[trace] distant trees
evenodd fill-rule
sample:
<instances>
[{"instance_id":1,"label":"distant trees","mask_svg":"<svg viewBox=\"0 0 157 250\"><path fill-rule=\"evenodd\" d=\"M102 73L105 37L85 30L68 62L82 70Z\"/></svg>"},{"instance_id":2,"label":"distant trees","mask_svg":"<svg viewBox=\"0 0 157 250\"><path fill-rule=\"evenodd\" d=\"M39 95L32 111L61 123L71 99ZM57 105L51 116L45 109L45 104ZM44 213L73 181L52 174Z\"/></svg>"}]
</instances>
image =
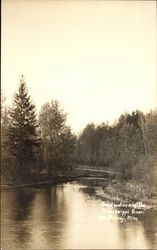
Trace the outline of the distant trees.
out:
<instances>
[{"instance_id":1,"label":"distant trees","mask_svg":"<svg viewBox=\"0 0 157 250\"><path fill-rule=\"evenodd\" d=\"M143 180L151 183L156 182L157 172L157 110L144 114L138 110L131 113L126 113L121 115L116 123L112 125L105 123L96 126L92 123L87 125L77 138L72 133L70 127L66 125L67 115L61 107L57 100L53 100L44 104L41 109L37 121L35 107L31 102L31 98L28 92L24 77L22 75L18 89L14 96L13 102L11 107L5 106L5 97L2 92L1 105L1 164L2 176L11 180L15 179L23 181L27 177L32 177L32 180L43 178L48 178L44 176L44 171L49 178L56 176L70 174L73 164L79 164L101 166L115 169L124 180L133 179L139 181Z\"/></svg>"},{"instance_id":2,"label":"distant trees","mask_svg":"<svg viewBox=\"0 0 157 250\"><path fill-rule=\"evenodd\" d=\"M141 111L137 110L130 114L126 113L120 116L118 122L111 126L107 124L101 124L97 126L93 124L88 124L82 132L77 140L75 159L79 164L98 165L105 166L108 168L114 168L117 172L121 173L121 177L124 179L137 179L142 178L146 180L146 175L148 178L148 173L151 173L151 176L153 176L156 167L155 166L157 158L157 111L150 112L145 115Z\"/></svg>"},{"instance_id":3,"label":"distant trees","mask_svg":"<svg viewBox=\"0 0 157 250\"><path fill-rule=\"evenodd\" d=\"M42 148L44 164L46 165L48 172L49 177L51 177L51 175L58 175L64 173L70 169L72 165L73 153L74 148L75 138L72 134L70 129L66 124L66 114L63 109L60 108L60 104L57 100L53 100L49 103L45 103L42 107L39 114L39 123L42 142Z\"/></svg>"},{"instance_id":4,"label":"distant trees","mask_svg":"<svg viewBox=\"0 0 157 250\"><path fill-rule=\"evenodd\" d=\"M135 126L132 124L126 124L126 125L120 128L118 132L117 143L118 156L117 161L115 165L116 166L118 171L121 172L124 179L129 179L133 177L133 169L141 157L141 156L145 154L144 145L143 139L141 135L141 132L135 124Z\"/></svg>"},{"instance_id":5,"label":"distant trees","mask_svg":"<svg viewBox=\"0 0 157 250\"><path fill-rule=\"evenodd\" d=\"M78 161L80 161L84 164L89 164L87 165L94 164L95 164L96 159L96 153L95 146L96 148L95 133L95 128L94 124L88 124L83 131L80 137L80 139L78 145L78 151L79 157Z\"/></svg>"},{"instance_id":6,"label":"distant trees","mask_svg":"<svg viewBox=\"0 0 157 250\"><path fill-rule=\"evenodd\" d=\"M35 153L34 151L36 146L38 146L37 123L36 117L35 106L31 102L25 82L24 78L25 77L21 76L20 83L17 91L14 96L12 107L10 108L9 117L10 121L8 131L8 137L10 153L14 160L14 164L13 168L18 174L18 176L22 177L26 174L29 174L31 170L29 164L35 161Z\"/></svg>"},{"instance_id":7,"label":"distant trees","mask_svg":"<svg viewBox=\"0 0 157 250\"><path fill-rule=\"evenodd\" d=\"M93 124L88 124L80 135L80 136L77 141L76 152L77 150L79 157L77 158L76 156L78 162L83 164L92 165L102 165L104 166L109 164L114 160L116 152L116 136L117 136L116 132L116 128L111 127L107 124L102 123L98 127Z\"/></svg>"}]
</instances>

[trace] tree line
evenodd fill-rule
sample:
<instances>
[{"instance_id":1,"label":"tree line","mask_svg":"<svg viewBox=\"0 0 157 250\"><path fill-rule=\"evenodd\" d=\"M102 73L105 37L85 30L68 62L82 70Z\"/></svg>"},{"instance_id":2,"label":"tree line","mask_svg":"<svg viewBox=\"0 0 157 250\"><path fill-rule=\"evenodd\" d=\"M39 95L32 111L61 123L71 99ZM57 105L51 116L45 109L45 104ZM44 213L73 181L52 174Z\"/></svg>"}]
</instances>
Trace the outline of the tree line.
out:
<instances>
[{"instance_id":1,"label":"tree line","mask_svg":"<svg viewBox=\"0 0 157 250\"><path fill-rule=\"evenodd\" d=\"M149 182L156 182L157 172L157 111L150 111L149 113L145 114L138 110L131 112L131 114L127 113L121 115L117 122L112 125L108 125L107 123L103 123L97 126L92 123L87 125L78 138L77 143L75 150L75 161L79 164L97 166L101 166L107 169L113 169L118 176L125 180L133 179L138 181Z\"/></svg>"},{"instance_id":2,"label":"tree line","mask_svg":"<svg viewBox=\"0 0 157 250\"><path fill-rule=\"evenodd\" d=\"M120 116L117 122L112 125L105 123L97 125L93 124L88 124L78 136L73 134L70 127L66 125L67 115L57 100L53 100L44 104L37 115L35 106L32 102L25 81L24 76L21 77L17 92L14 95L11 107L5 106L5 98L2 93L1 101L1 176L6 180L13 181L38 180L45 175L49 178L66 174L70 174L73 166L78 164L100 166L107 169L111 168L123 178L127 180L133 178L139 180L140 178L144 180L154 181L154 176L156 176L157 148L157 110L145 114L138 110L131 113L126 113Z\"/></svg>"},{"instance_id":3,"label":"tree line","mask_svg":"<svg viewBox=\"0 0 157 250\"><path fill-rule=\"evenodd\" d=\"M40 180L41 176L41 172L46 173L48 178L54 176L63 175L71 169L73 162L73 153L75 142L75 137L72 133L70 127L66 125L67 114L64 111L57 100L53 100L44 104L41 109L37 117L35 106L32 102L25 81L24 77L22 74L17 92L14 95L12 105L10 108L5 105L5 98L2 94L1 115L1 154L2 178L12 181Z\"/></svg>"}]
</instances>

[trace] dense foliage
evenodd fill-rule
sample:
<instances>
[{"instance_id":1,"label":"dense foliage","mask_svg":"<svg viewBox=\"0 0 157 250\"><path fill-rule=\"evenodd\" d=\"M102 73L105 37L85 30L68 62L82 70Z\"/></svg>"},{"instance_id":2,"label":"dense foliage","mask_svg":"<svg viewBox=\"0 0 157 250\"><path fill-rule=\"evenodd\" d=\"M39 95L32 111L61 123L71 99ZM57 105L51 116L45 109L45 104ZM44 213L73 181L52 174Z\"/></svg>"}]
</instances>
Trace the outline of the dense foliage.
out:
<instances>
[{"instance_id":1,"label":"dense foliage","mask_svg":"<svg viewBox=\"0 0 157 250\"><path fill-rule=\"evenodd\" d=\"M9 111L8 137L8 147L10 155L12 159L12 168L14 172L18 173L18 177L22 178L25 174L29 175L31 171L30 165L35 162L35 150L36 146L38 146L37 123L35 110L35 106L31 102L30 97L28 94L27 88L25 82L23 75L20 80L20 85L19 83L18 91L15 93L13 101L12 106Z\"/></svg>"},{"instance_id":2,"label":"dense foliage","mask_svg":"<svg viewBox=\"0 0 157 250\"><path fill-rule=\"evenodd\" d=\"M71 169L73 161L73 153L75 141L74 135L72 135L71 130L66 124L66 115L62 109L61 109L58 101L52 101L43 105L39 114L39 118L37 120L35 109L35 105L32 104L31 99L28 93L27 87L23 76L22 75L18 89L13 98L12 106L8 108L5 104L5 97L2 95L1 112L1 160L2 180L13 181L25 181L38 180L45 176L41 173L46 173L46 178L50 178L55 175L62 175L66 173Z\"/></svg>"},{"instance_id":3,"label":"dense foliage","mask_svg":"<svg viewBox=\"0 0 157 250\"><path fill-rule=\"evenodd\" d=\"M53 100L49 103L47 103L42 106L39 116L39 120L40 130L42 142L42 153L44 164L48 170L49 176L54 175L62 174L66 172L71 168L73 161L72 162L73 156L73 151L74 147L75 139L71 132L70 128L66 125L66 115L62 109L61 110L60 105L57 100L53 101Z\"/></svg>"},{"instance_id":4,"label":"dense foliage","mask_svg":"<svg viewBox=\"0 0 157 250\"><path fill-rule=\"evenodd\" d=\"M115 170L115 172L119 173L123 179L129 179L133 178L139 180L139 178L145 180L148 178L151 182L156 175L157 161L157 111L152 111L145 115L141 112L137 110L131 114L125 114L120 117L117 123L111 126L107 124L103 124L96 126L93 124L88 124L79 137L77 141L77 145L75 153L75 159L78 164L89 165L96 165L104 167L108 169L111 168Z\"/></svg>"},{"instance_id":5,"label":"dense foliage","mask_svg":"<svg viewBox=\"0 0 157 250\"><path fill-rule=\"evenodd\" d=\"M49 178L60 175L70 174L71 168L75 164L98 166L108 169L113 169L117 174L117 178L121 178L125 180L133 179L138 182L139 180L148 184L156 181L157 173L157 111L151 111L145 114L137 110L130 114L126 113L120 116L118 121L111 125L104 123L98 125L88 124L78 137L72 134L70 127L66 125L66 121L67 115L61 107L57 100L53 100L47 103L42 106L37 119L34 105L32 104L23 75L22 75L18 89L14 96L12 106L8 108L5 104L5 98L2 93L1 102L1 161L2 179L14 181L17 180L29 179L38 180L45 176Z\"/></svg>"}]
</instances>

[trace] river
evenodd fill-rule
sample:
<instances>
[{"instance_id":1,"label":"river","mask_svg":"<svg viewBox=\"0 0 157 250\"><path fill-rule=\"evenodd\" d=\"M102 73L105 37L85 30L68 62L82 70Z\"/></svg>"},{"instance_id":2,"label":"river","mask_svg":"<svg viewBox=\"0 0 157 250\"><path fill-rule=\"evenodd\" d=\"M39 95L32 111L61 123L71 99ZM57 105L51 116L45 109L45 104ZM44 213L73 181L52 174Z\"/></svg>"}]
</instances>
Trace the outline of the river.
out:
<instances>
[{"instance_id":1,"label":"river","mask_svg":"<svg viewBox=\"0 0 157 250\"><path fill-rule=\"evenodd\" d=\"M92 188L86 186L79 183L66 183L47 187L12 189L3 190L1 198L1 227L2 231L1 235L2 249L82 249L127 249L131 248L138 249L151 249L157 247L157 210L147 210L137 216L137 220L127 220L123 222L118 219L121 215L117 212L115 217L110 216L116 213L110 213L114 210L112 206L108 207L104 204L111 204L103 201L95 196Z\"/></svg>"}]
</instances>

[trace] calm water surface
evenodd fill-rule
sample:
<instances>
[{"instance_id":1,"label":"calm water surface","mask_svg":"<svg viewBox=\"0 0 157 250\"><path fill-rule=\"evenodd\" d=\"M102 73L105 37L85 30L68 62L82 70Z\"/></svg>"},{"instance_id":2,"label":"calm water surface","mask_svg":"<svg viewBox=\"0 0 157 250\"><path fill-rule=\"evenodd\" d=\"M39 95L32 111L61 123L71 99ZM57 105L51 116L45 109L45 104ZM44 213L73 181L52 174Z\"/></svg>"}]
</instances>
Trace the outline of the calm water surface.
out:
<instances>
[{"instance_id":1,"label":"calm water surface","mask_svg":"<svg viewBox=\"0 0 157 250\"><path fill-rule=\"evenodd\" d=\"M157 248L157 213L155 210L151 211L150 210L139 216L138 221L129 221L122 223L118 220L108 220L104 218L103 202L89 195L89 193L87 189L78 184L65 184L44 188L27 188L2 191L2 212L1 224L2 230L1 236L2 244L2 249L82 249L95 249L93 248L106 249L118 248L125 249L133 248L137 249L152 248Z\"/></svg>"}]
</instances>

